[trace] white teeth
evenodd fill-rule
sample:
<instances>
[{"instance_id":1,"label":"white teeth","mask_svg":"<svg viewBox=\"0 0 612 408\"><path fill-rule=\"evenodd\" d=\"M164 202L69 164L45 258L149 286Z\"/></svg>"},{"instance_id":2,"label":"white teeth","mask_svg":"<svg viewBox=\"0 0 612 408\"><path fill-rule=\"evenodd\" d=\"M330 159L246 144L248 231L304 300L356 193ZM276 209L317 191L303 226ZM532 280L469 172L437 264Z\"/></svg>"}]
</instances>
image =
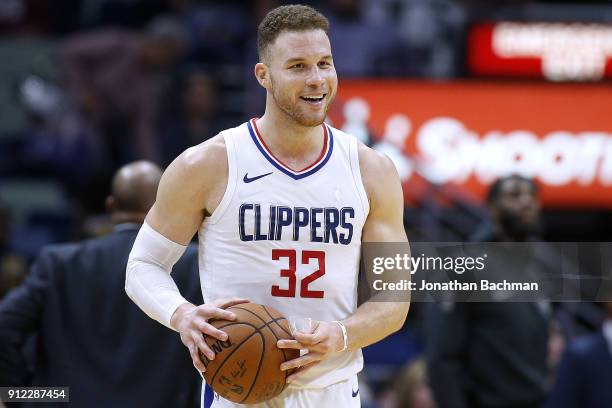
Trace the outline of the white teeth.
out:
<instances>
[{"instance_id":1,"label":"white teeth","mask_svg":"<svg viewBox=\"0 0 612 408\"><path fill-rule=\"evenodd\" d=\"M312 100L314 101L322 99L324 96L325 95L320 95L318 96L304 96L302 97L303 99Z\"/></svg>"}]
</instances>

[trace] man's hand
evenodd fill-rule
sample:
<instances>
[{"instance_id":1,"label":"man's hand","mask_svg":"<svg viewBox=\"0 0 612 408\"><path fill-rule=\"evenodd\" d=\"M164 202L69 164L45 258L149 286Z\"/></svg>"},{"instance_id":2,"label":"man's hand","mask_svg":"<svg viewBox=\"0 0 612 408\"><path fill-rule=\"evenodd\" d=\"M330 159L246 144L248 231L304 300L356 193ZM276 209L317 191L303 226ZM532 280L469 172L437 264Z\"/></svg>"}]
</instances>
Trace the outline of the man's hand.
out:
<instances>
[{"instance_id":1,"label":"man's hand","mask_svg":"<svg viewBox=\"0 0 612 408\"><path fill-rule=\"evenodd\" d=\"M171 319L170 324L174 328L180 333L181 340L188 349L196 369L203 373L207 370L200 357L199 352L203 353L209 360L214 360L215 354L208 346L204 340L204 336L210 336L219 340L223 341L227 340L228 336L225 332L217 329L207 322L211 319L235 320L237 315L224 309L238 304L250 302L248 299L240 298L233 298L231 299L222 299L198 306L188 303L183 304L176 310Z\"/></svg>"},{"instance_id":2,"label":"man's hand","mask_svg":"<svg viewBox=\"0 0 612 408\"><path fill-rule=\"evenodd\" d=\"M276 345L280 348L291 348L300 350L304 349L308 350L307 354L281 364L281 370L297 369L286 379L289 384L299 375L316 365L321 361L338 352L344 347L344 339L342 330L338 324L331 322L325 322L314 322L315 326L313 332L309 334L297 331L293 333L294 340L279 340Z\"/></svg>"}]
</instances>

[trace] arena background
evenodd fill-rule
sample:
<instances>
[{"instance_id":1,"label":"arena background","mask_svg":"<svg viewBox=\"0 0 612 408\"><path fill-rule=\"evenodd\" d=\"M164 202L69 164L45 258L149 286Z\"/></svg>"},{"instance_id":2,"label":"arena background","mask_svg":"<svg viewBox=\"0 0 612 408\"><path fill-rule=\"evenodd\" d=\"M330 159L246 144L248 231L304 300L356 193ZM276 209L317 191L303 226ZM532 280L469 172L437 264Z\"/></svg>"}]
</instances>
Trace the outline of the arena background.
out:
<instances>
[{"instance_id":1,"label":"arena background","mask_svg":"<svg viewBox=\"0 0 612 408\"><path fill-rule=\"evenodd\" d=\"M612 5L611 1L445 0L334 0L326 2L306 1L328 15L335 63L340 81L338 96L330 112L329 122L392 157L402 179L406 201L405 222L409 238L433 241L463 241L488 220L483 200L488 185L500 176L516 173L535 178L541 193L545 241L610 241L612 237L612 93ZM182 150L263 112L264 93L253 78L252 67L256 60L256 25L268 9L285 2L267 0L213 2L190 0L0 0L0 267L2 294L19 283L42 246L105 234L112 228L103 208L113 170L134 159L149 159L165 166ZM391 407L403 395L397 388L396 374L412 364L411 387L426 387L425 377L418 375L423 348L420 306L414 304L404 329L383 342L366 349L362 391L365 407ZM129 65L138 47L124 46L142 37L161 39L181 39L179 46L160 46L150 68L139 68ZM106 70L109 88L102 97L83 77L87 69ZM91 61L79 61L79 50L101 50ZM425 397L400 406L431 407L431 400ZM120 77L117 58L125 62L130 78ZM124 106L112 105L113 98L125 101ZM115 44L104 49L104 41Z\"/></svg>"}]
</instances>

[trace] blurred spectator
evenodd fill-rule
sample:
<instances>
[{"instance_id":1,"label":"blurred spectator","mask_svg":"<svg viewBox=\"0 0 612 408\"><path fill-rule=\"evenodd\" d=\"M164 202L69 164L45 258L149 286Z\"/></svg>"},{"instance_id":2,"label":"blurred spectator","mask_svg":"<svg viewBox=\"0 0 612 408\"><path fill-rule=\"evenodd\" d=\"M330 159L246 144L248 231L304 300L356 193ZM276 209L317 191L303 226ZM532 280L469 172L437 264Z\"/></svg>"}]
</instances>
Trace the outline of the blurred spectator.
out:
<instances>
[{"instance_id":1,"label":"blurred spectator","mask_svg":"<svg viewBox=\"0 0 612 408\"><path fill-rule=\"evenodd\" d=\"M168 0L84 0L82 8L83 23L88 26L92 25L99 26L119 26L134 29L140 29L156 15L171 11Z\"/></svg>"},{"instance_id":2,"label":"blurred spectator","mask_svg":"<svg viewBox=\"0 0 612 408\"><path fill-rule=\"evenodd\" d=\"M207 2L194 7L184 14L184 18L190 37L192 45L191 59L199 62L213 65L232 64L243 64L245 56L245 45L248 41L248 37L253 31L250 24L248 9L244 4L231 4L215 2Z\"/></svg>"},{"instance_id":3,"label":"blurred spectator","mask_svg":"<svg viewBox=\"0 0 612 408\"><path fill-rule=\"evenodd\" d=\"M10 229L9 222L9 215L8 211L4 208L0 206L0 255L4 255L8 250L8 243L9 227Z\"/></svg>"},{"instance_id":4,"label":"blurred spectator","mask_svg":"<svg viewBox=\"0 0 612 408\"><path fill-rule=\"evenodd\" d=\"M460 72L462 53L464 26L467 18L461 3L453 0L363 0L366 16L370 21L396 27L398 40L391 51L382 56L380 75L391 75L445 78L456 75Z\"/></svg>"},{"instance_id":5,"label":"blurred spectator","mask_svg":"<svg viewBox=\"0 0 612 408\"><path fill-rule=\"evenodd\" d=\"M579 338L570 343L562 357L554 385L546 405L547 408L608 408L612 401L612 302L605 302L605 308L607 317L601 330L597 333Z\"/></svg>"},{"instance_id":6,"label":"blurred spectator","mask_svg":"<svg viewBox=\"0 0 612 408\"><path fill-rule=\"evenodd\" d=\"M34 74L27 74L15 85L15 93L18 104L26 115L27 122L23 128L0 136L0 177L8 177L41 178L58 182L71 198L77 198L82 207L92 210L101 209L100 201L104 199L108 189L105 185L109 176L104 174L108 164L107 153L96 132L90 124L80 116L63 91L52 81Z\"/></svg>"},{"instance_id":7,"label":"blurred spectator","mask_svg":"<svg viewBox=\"0 0 612 408\"><path fill-rule=\"evenodd\" d=\"M9 32L17 34L62 34L71 32L82 27L84 22L82 17L90 10L96 10L96 5L104 0L1 0L0 5L0 32Z\"/></svg>"},{"instance_id":8,"label":"blurred spectator","mask_svg":"<svg viewBox=\"0 0 612 408\"><path fill-rule=\"evenodd\" d=\"M8 254L0 255L0 300L12 289L20 285L25 277L27 269L27 265L24 258L15 253L10 253Z\"/></svg>"},{"instance_id":9,"label":"blurred spectator","mask_svg":"<svg viewBox=\"0 0 612 408\"><path fill-rule=\"evenodd\" d=\"M368 76L384 74L386 67L382 65L389 63L392 64L395 49L398 44L398 37L394 26L370 21L365 18L363 7L361 0L333 0L327 3L327 9L323 9L324 14L328 17L330 24L330 38L333 44L334 64L339 76L343 77L352 76Z\"/></svg>"},{"instance_id":10,"label":"blurred spectator","mask_svg":"<svg viewBox=\"0 0 612 408\"><path fill-rule=\"evenodd\" d=\"M534 408L539 407L544 396L547 374L548 331L550 314L550 307L547 302L535 303L500 302L491 303L450 303L429 305L424 321L428 369L436 401L440 408L476 408L483 407ZM501 178L492 184L487 199L492 227L476 235L478 241L527 241L537 236L540 230L540 207L537 188L533 181L520 176L513 175ZM496 259L502 268L510 263L512 259Z\"/></svg>"},{"instance_id":11,"label":"blurred spectator","mask_svg":"<svg viewBox=\"0 0 612 408\"><path fill-rule=\"evenodd\" d=\"M486 199L491 221L491 225L485 226L472 237L472 241L493 242L507 241L512 242L522 242L539 239L542 231L541 209L538 194L538 189L533 180L517 175L510 175L496 180L490 187Z\"/></svg>"},{"instance_id":12,"label":"blurred spectator","mask_svg":"<svg viewBox=\"0 0 612 408\"><path fill-rule=\"evenodd\" d=\"M405 74L426 77L441 77L448 78L457 74L460 63L460 54L463 30L466 18L465 14L456 1L444 0L404 0L398 22L399 28L399 35L406 50L406 55L412 55L414 58Z\"/></svg>"},{"instance_id":13,"label":"blurred spectator","mask_svg":"<svg viewBox=\"0 0 612 408\"><path fill-rule=\"evenodd\" d=\"M162 153L161 164L166 166L188 147L201 143L214 136L223 129L230 127L229 120L225 120L219 111L218 106L219 95L215 81L202 68L192 67L183 72L179 77L171 95L165 99L164 107L161 111L160 128L160 145Z\"/></svg>"},{"instance_id":14,"label":"blurred spectator","mask_svg":"<svg viewBox=\"0 0 612 408\"><path fill-rule=\"evenodd\" d=\"M0 3L0 32L35 33L43 32L47 29L49 24L48 7L47 1L39 0L2 0Z\"/></svg>"},{"instance_id":15,"label":"blurred spectator","mask_svg":"<svg viewBox=\"0 0 612 408\"><path fill-rule=\"evenodd\" d=\"M417 359L406 365L392 383L390 390L385 393L381 401L380 408L436 408L432 392L428 384L427 372L425 362L421 359Z\"/></svg>"},{"instance_id":16,"label":"blurred spectator","mask_svg":"<svg viewBox=\"0 0 612 408\"><path fill-rule=\"evenodd\" d=\"M80 107L100 130L109 148L112 168L137 158L159 160L159 149L155 142L155 115L158 110L158 102L164 78L186 50L186 36L182 26L176 21L167 17L160 17L149 25L144 34L114 29L106 29L78 35L71 38L65 43L63 66L66 83Z\"/></svg>"},{"instance_id":17,"label":"blurred spectator","mask_svg":"<svg viewBox=\"0 0 612 408\"><path fill-rule=\"evenodd\" d=\"M25 276L26 270L26 262L22 257L10 250L9 245L9 212L0 206L0 300L5 296L8 291L20 284Z\"/></svg>"},{"instance_id":18,"label":"blurred spectator","mask_svg":"<svg viewBox=\"0 0 612 408\"><path fill-rule=\"evenodd\" d=\"M199 406L201 380L177 334L145 316L125 294L125 268L129 252L147 212L155 200L162 169L148 162L138 162L123 166L113 178L112 193L106 203L116 226L110 235L78 243L52 246L42 250L23 284L9 293L0 304L0 382L3 386L70 386L70 403L85 407L179 407ZM177 285L190 301L199 304L203 303L199 284L196 247L191 245L174 269ZM23 352L29 337L38 334L38 344L35 357ZM33 379L27 369L29 360L34 360Z\"/></svg>"},{"instance_id":19,"label":"blurred spectator","mask_svg":"<svg viewBox=\"0 0 612 408\"><path fill-rule=\"evenodd\" d=\"M18 97L28 117L29 124L19 135L17 148L13 148L8 158L12 174L31 176L39 176L56 179L74 196L87 203L91 197L100 198L95 192L104 165L107 161L106 151L100 143L99 136L95 131L76 111L62 90L52 82L36 75L27 75L18 86Z\"/></svg>"},{"instance_id":20,"label":"blurred spectator","mask_svg":"<svg viewBox=\"0 0 612 408\"><path fill-rule=\"evenodd\" d=\"M547 388L550 388L554 380L559 363L566 346L566 339L563 335L558 321L552 320L549 326L549 336L547 358L548 375L547 382Z\"/></svg>"}]
</instances>

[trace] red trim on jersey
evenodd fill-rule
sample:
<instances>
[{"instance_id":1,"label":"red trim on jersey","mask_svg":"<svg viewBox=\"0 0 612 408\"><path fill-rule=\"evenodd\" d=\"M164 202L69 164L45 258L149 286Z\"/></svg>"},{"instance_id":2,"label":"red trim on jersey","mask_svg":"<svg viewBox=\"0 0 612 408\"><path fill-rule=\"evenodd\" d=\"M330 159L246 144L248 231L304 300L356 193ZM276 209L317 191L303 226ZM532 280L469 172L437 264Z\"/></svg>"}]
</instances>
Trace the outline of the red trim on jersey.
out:
<instances>
[{"instance_id":1,"label":"red trim on jersey","mask_svg":"<svg viewBox=\"0 0 612 408\"><path fill-rule=\"evenodd\" d=\"M275 159L278 163L282 165L289 170L295 173L300 173L305 171L315 166L322 161L326 154L328 146L328 141L329 137L327 127L323 123L324 137L324 143L320 154L318 158L312 163L306 167L300 170L295 170L290 167L284 163L274 155L266 144L261 135L257 126L256 122L256 118L252 119L253 128L254 128L258 139L268 154Z\"/></svg>"}]
</instances>

